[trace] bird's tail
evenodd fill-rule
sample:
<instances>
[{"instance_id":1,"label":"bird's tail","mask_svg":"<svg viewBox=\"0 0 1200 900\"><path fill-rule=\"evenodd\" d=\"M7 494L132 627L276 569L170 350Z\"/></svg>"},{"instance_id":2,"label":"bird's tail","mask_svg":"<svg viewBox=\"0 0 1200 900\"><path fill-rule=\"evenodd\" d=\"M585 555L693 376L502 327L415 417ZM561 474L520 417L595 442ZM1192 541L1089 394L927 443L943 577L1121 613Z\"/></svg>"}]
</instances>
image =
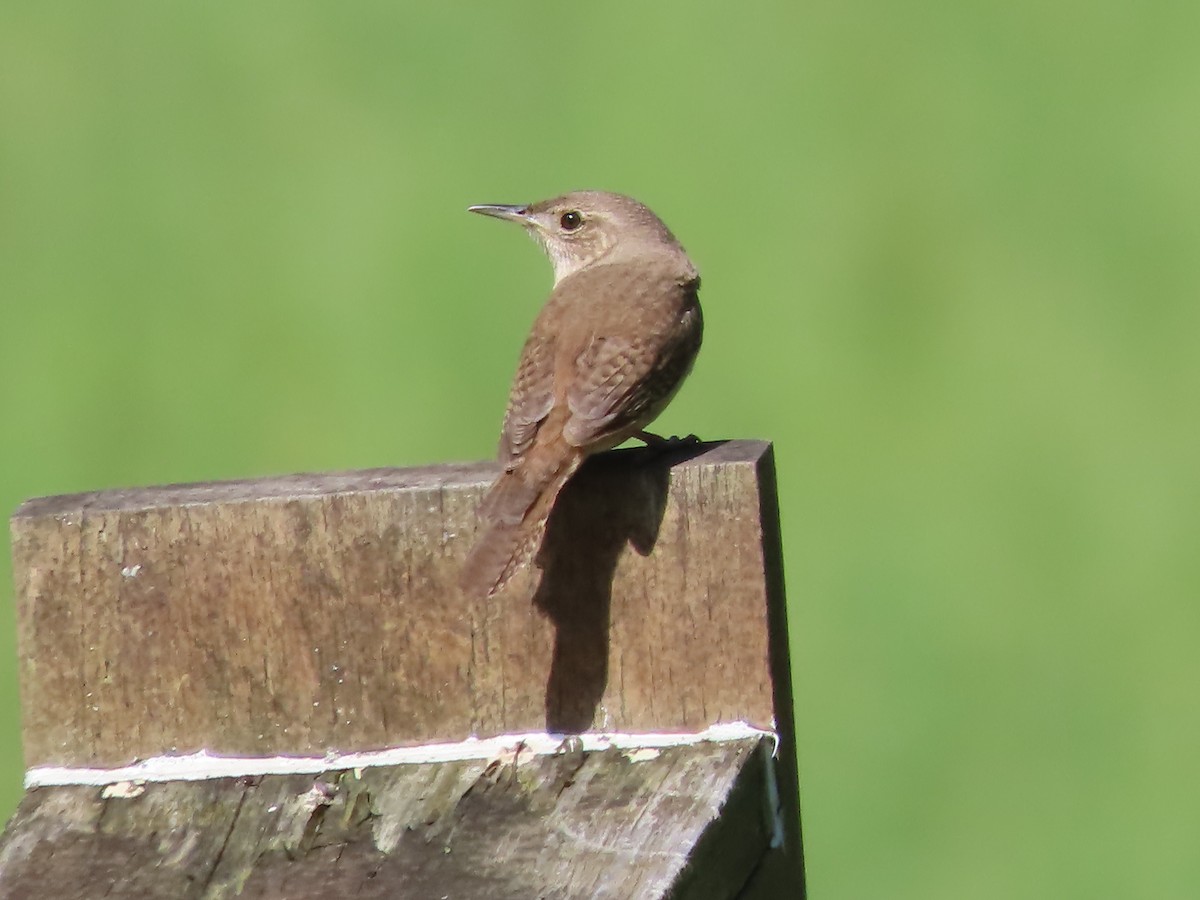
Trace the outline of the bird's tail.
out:
<instances>
[{"instance_id":1,"label":"bird's tail","mask_svg":"<svg viewBox=\"0 0 1200 900\"><path fill-rule=\"evenodd\" d=\"M492 596L503 587L536 550L555 500L565 483L582 462L583 454L574 453L547 465L539 465L530 459L513 470L501 474L485 496L479 511L485 529L477 539L464 564L459 584L467 596Z\"/></svg>"}]
</instances>

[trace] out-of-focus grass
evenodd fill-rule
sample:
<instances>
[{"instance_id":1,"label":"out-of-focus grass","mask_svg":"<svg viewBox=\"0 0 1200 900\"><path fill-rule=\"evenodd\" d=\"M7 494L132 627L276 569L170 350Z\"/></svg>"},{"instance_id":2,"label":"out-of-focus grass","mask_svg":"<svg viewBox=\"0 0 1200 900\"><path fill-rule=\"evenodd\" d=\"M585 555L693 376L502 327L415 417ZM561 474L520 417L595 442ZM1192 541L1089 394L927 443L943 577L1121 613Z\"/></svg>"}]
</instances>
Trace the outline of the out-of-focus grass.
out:
<instances>
[{"instance_id":1,"label":"out-of-focus grass","mask_svg":"<svg viewBox=\"0 0 1200 900\"><path fill-rule=\"evenodd\" d=\"M777 443L794 643L805 833L811 889L816 897L1190 896L1200 881L1196 638L1200 632L1200 253L1199 6L1175 3L656 4L407 8L393 4L46 4L12 0L0 10L0 502L7 512L26 496L112 486L488 456L516 352L550 279L544 259L516 233L463 213L469 202L522 201L585 185L627 191L653 205L682 237L703 272L707 343L691 381L661 422L663 432L772 437ZM0 650L0 807L11 810L21 790L15 652L8 611ZM8 553L0 554L0 601L12 610Z\"/></svg>"}]
</instances>

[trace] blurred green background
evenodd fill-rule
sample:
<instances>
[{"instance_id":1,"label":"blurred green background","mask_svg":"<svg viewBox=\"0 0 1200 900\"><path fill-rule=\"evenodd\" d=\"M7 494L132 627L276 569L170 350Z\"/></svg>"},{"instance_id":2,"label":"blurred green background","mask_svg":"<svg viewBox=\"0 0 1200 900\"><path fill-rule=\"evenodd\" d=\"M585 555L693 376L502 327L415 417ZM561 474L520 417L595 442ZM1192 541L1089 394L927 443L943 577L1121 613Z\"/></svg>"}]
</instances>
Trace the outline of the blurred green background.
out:
<instances>
[{"instance_id":1,"label":"blurred green background","mask_svg":"<svg viewBox=\"0 0 1200 900\"><path fill-rule=\"evenodd\" d=\"M547 261L517 230L465 214L468 203L529 201L581 186L623 191L646 201L676 230L703 272L707 342L691 380L660 422L661 432L776 440L792 624L805 836L811 895L822 898L1195 897L1200 878L1200 118L1200 4L1192 2L901 2L509 4L4 2L0 14L0 500L6 514L28 496L130 485L490 457L516 353L551 280ZM0 554L0 814L16 805L22 776L8 550Z\"/></svg>"}]
</instances>

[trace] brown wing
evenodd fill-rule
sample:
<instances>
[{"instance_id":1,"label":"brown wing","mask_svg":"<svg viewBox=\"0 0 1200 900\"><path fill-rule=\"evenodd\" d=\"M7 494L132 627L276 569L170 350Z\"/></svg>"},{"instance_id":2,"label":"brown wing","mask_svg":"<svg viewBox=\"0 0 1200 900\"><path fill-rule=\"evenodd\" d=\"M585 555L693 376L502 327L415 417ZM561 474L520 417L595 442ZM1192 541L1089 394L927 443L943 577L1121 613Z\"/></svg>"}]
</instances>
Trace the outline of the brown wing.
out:
<instances>
[{"instance_id":1,"label":"brown wing","mask_svg":"<svg viewBox=\"0 0 1200 900\"><path fill-rule=\"evenodd\" d=\"M526 341L512 386L504 418L499 446L499 461L510 471L531 445L541 424L549 414L554 402L554 340L535 331Z\"/></svg>"},{"instance_id":2,"label":"brown wing","mask_svg":"<svg viewBox=\"0 0 1200 900\"><path fill-rule=\"evenodd\" d=\"M577 359L574 378L567 395L570 416L563 428L563 436L572 446L583 447L632 428L644 428L671 397L690 370L701 342L702 320L693 285L680 285L681 301L661 330L651 329L649 334L627 335L599 335L592 338Z\"/></svg>"}]
</instances>

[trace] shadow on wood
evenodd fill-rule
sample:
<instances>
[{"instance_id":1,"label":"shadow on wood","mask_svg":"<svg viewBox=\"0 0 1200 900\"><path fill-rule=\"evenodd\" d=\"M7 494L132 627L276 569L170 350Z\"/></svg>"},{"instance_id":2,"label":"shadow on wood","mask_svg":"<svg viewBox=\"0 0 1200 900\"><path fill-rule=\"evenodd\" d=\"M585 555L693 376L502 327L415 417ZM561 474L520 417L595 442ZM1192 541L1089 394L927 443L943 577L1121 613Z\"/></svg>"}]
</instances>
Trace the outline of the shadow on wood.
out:
<instances>
[{"instance_id":1,"label":"shadow on wood","mask_svg":"<svg viewBox=\"0 0 1200 900\"><path fill-rule=\"evenodd\" d=\"M597 709L607 687L612 589L618 561L627 544L643 557L654 550L666 506L670 466L703 453L701 444L663 451L649 448L623 454L594 456L565 487L551 514L537 562L543 572L532 602L550 618L555 628L554 648L546 691L546 728L550 732L577 733L606 725L596 720Z\"/></svg>"}]
</instances>

